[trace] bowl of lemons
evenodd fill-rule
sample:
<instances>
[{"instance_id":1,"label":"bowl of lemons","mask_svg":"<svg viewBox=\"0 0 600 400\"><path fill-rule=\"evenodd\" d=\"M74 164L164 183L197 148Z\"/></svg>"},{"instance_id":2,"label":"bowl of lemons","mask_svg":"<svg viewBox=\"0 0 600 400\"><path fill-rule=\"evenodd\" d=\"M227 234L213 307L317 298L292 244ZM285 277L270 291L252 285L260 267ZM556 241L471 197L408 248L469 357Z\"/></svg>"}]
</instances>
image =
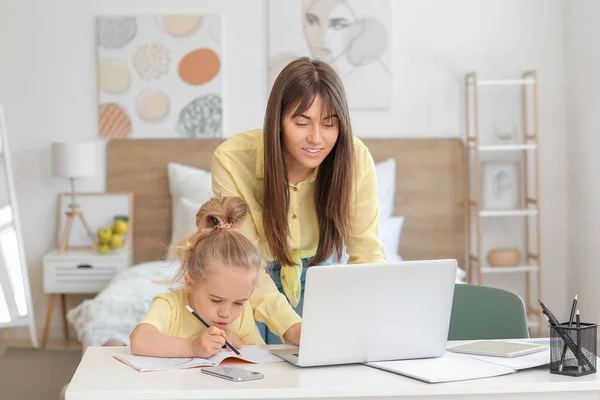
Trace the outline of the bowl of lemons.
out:
<instances>
[{"instance_id":1,"label":"bowl of lemons","mask_svg":"<svg viewBox=\"0 0 600 400\"><path fill-rule=\"evenodd\" d=\"M96 249L101 254L107 254L112 250L116 250L122 248L124 245L129 226L127 217L118 216L120 217L115 217L113 224L110 226L101 227L97 232L97 239Z\"/></svg>"}]
</instances>

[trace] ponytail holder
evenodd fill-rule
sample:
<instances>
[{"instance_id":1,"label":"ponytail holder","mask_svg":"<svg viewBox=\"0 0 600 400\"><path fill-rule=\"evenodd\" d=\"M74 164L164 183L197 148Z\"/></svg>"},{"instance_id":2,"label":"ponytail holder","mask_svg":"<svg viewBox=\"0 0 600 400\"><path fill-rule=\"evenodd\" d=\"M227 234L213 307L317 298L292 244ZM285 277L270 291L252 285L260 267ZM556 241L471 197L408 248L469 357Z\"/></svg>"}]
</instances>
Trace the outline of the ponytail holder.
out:
<instances>
[{"instance_id":1,"label":"ponytail holder","mask_svg":"<svg viewBox=\"0 0 600 400\"><path fill-rule=\"evenodd\" d=\"M220 224L216 225L216 228L220 229L224 229L229 230L231 229L231 223L218 223Z\"/></svg>"}]
</instances>

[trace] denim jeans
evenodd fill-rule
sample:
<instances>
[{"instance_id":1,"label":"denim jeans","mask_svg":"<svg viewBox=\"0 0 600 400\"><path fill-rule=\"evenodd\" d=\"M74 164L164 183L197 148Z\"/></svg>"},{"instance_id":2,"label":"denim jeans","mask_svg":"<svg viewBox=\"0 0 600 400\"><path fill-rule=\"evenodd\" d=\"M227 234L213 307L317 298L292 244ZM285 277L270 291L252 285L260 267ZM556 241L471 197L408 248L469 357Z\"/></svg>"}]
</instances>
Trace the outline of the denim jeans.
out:
<instances>
[{"instance_id":1,"label":"denim jeans","mask_svg":"<svg viewBox=\"0 0 600 400\"><path fill-rule=\"evenodd\" d=\"M302 263L303 267L300 280L301 280L301 296L298 305L294 309L301 317L302 315L305 286L306 273L308 269L306 266L312 261L312 257L308 258L303 258ZM271 262L267 267L267 273L270 275L279 291L284 294L281 279L281 265L276 262ZM280 344L282 343L279 337L272 333L264 323L257 323L258 328L261 335L267 344ZM328 259L320 265L331 265L332 263L331 259Z\"/></svg>"}]
</instances>

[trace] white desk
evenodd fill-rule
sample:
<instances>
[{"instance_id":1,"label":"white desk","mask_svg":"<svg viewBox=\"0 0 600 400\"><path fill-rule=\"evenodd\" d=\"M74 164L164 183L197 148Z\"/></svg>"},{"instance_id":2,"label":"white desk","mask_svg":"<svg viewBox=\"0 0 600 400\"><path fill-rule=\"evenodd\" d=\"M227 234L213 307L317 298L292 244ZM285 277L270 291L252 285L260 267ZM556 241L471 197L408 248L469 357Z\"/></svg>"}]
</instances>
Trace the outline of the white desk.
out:
<instances>
[{"instance_id":1,"label":"white desk","mask_svg":"<svg viewBox=\"0 0 600 400\"><path fill-rule=\"evenodd\" d=\"M89 347L86 352L66 392L66 400L185 399L365 399L471 400L484 398L494 400L534 399L539 400L577 400L600 399L600 380L597 373L577 378L568 377L550 374L548 366L493 378L448 383L430 384L361 365L308 368L299 368L285 362L259 365L243 365L248 369L262 372L266 379L240 383L231 382L202 374L198 368L187 370L140 373L114 359L112 354L130 352L126 347Z\"/></svg>"}]
</instances>

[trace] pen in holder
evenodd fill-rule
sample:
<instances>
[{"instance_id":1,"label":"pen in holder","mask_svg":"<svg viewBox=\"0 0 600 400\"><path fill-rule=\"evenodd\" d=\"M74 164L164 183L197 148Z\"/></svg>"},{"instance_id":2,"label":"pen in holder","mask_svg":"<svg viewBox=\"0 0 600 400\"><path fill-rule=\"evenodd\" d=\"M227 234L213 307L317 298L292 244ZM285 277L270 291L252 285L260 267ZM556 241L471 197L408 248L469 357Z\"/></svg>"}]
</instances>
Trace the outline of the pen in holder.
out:
<instances>
[{"instance_id":1,"label":"pen in holder","mask_svg":"<svg viewBox=\"0 0 600 400\"><path fill-rule=\"evenodd\" d=\"M550 325L550 372L554 374L558 374L570 376L581 376L594 373L596 372L597 347L597 324L585 323L580 323L578 327L573 324L570 328L568 322L556 326Z\"/></svg>"}]
</instances>

